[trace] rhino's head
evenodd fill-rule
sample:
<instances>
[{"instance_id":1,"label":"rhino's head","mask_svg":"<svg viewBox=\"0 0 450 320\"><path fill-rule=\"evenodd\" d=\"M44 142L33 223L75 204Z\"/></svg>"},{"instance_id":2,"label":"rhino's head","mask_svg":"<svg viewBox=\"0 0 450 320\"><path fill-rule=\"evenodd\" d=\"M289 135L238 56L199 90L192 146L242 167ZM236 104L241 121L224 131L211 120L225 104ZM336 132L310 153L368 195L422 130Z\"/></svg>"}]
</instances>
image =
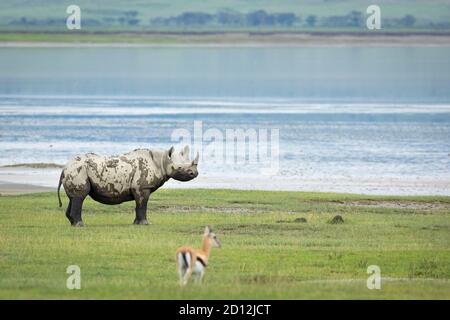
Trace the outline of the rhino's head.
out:
<instances>
[{"instance_id":1,"label":"rhino's head","mask_svg":"<svg viewBox=\"0 0 450 320\"><path fill-rule=\"evenodd\" d=\"M198 176L198 172L197 168L199 157L198 151L196 157L193 161L189 159L190 152L189 150L189 146L186 145L181 152L176 152L173 146L167 151L168 162L167 160L166 171L168 176L176 180L183 181L188 181L193 179Z\"/></svg>"}]
</instances>

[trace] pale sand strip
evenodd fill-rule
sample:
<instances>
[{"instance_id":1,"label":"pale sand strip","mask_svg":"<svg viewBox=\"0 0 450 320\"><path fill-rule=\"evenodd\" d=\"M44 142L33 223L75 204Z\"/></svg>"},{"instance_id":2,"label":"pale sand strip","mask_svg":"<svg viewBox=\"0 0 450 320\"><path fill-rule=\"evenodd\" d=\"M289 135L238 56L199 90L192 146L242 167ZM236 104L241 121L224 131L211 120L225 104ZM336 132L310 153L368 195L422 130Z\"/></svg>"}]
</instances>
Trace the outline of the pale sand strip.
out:
<instances>
[{"instance_id":1,"label":"pale sand strip","mask_svg":"<svg viewBox=\"0 0 450 320\"><path fill-rule=\"evenodd\" d=\"M27 184L21 184L4 182L0 181L0 195L14 195L25 194L34 193L45 192L56 191L56 189L47 187L33 185Z\"/></svg>"},{"instance_id":2,"label":"pale sand strip","mask_svg":"<svg viewBox=\"0 0 450 320\"><path fill-rule=\"evenodd\" d=\"M37 47L60 48L82 47L93 48L97 47L101 48L122 47L128 48L139 47L229 47L271 47L275 46L286 47L321 46L425 46L450 46L450 35L446 34L414 34L410 35L367 34L354 35L344 34L290 34L271 34L267 35L243 34L192 35L142 35L142 41L138 42L126 41L127 35L117 35L118 37L122 36L120 41L116 42L96 42L88 38L84 40L80 37L79 41L69 40L65 42L51 41L0 41L0 47ZM164 42L160 41L164 38Z\"/></svg>"},{"instance_id":3,"label":"pale sand strip","mask_svg":"<svg viewBox=\"0 0 450 320\"><path fill-rule=\"evenodd\" d=\"M450 196L450 177L423 177L419 178L411 177L343 177L336 176L326 177L288 177L276 176L272 177L258 176L235 177L215 176L204 174L189 182L181 182L170 180L165 184L163 188L193 188L226 189L257 190L282 191L328 192L376 195L441 195ZM36 192L56 191L62 169L3 168L0 171L0 194L14 194Z\"/></svg>"}]
</instances>

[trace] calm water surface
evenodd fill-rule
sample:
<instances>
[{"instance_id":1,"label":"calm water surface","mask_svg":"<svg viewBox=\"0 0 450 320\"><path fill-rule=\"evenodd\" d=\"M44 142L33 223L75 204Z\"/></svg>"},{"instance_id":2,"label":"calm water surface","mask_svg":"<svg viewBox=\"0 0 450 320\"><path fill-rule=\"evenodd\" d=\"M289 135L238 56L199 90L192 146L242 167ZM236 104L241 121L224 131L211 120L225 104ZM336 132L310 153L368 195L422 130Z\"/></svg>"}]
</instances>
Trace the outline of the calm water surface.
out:
<instances>
[{"instance_id":1,"label":"calm water surface","mask_svg":"<svg viewBox=\"0 0 450 320\"><path fill-rule=\"evenodd\" d=\"M378 48L342 47L274 48L186 48L0 48L0 165L25 162L66 162L69 157L81 152L118 153L139 147L155 147L166 148L171 145L171 134L178 128L193 130L194 120L202 121L204 130L215 128L223 132L230 128L278 129L280 133L280 176L304 178L337 176L366 177L450 178L450 47ZM227 166L204 162L201 169L204 176L236 175L240 177L253 174L258 177L258 164Z\"/></svg>"}]
</instances>

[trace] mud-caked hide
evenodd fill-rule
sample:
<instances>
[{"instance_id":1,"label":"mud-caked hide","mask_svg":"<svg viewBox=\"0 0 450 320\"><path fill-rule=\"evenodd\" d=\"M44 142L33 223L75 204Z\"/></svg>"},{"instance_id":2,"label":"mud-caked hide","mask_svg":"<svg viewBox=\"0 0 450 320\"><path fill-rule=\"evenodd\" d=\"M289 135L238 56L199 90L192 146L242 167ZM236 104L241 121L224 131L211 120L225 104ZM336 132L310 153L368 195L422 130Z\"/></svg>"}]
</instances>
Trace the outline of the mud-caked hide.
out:
<instances>
[{"instance_id":1,"label":"mud-caked hide","mask_svg":"<svg viewBox=\"0 0 450 320\"><path fill-rule=\"evenodd\" d=\"M117 204L125 201L136 200L137 207L145 207L151 193L155 191L171 178L181 181L188 181L194 179L198 174L197 167L199 154L193 161L189 160L189 149L187 145L182 151L176 153L173 147L166 151L159 150L139 149L119 156L102 156L92 153L77 156L68 162L62 172L60 182L64 187L66 193L70 200L83 199L89 194L96 201L106 204Z\"/></svg>"}]
</instances>

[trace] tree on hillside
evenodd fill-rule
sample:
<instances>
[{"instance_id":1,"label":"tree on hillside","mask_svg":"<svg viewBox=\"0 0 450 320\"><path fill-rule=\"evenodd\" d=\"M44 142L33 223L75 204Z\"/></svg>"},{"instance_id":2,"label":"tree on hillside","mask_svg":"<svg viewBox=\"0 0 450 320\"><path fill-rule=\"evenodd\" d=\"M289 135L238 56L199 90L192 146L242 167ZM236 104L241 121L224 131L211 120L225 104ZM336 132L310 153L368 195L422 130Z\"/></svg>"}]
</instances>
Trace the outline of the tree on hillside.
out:
<instances>
[{"instance_id":1,"label":"tree on hillside","mask_svg":"<svg viewBox=\"0 0 450 320\"><path fill-rule=\"evenodd\" d=\"M258 11L251 12L246 15L246 20L248 25L251 26L271 25L274 24L274 17L270 15L264 10L256 10Z\"/></svg>"},{"instance_id":2,"label":"tree on hillside","mask_svg":"<svg viewBox=\"0 0 450 320\"><path fill-rule=\"evenodd\" d=\"M199 12L185 12L180 15L176 17L176 23L179 25L189 26L194 25L204 25L210 23L213 19L213 15L205 13Z\"/></svg>"},{"instance_id":3,"label":"tree on hillside","mask_svg":"<svg viewBox=\"0 0 450 320\"><path fill-rule=\"evenodd\" d=\"M322 25L329 27L359 27L363 25L364 17L361 11L353 11L343 16L333 16L325 17L324 16Z\"/></svg>"},{"instance_id":4,"label":"tree on hillside","mask_svg":"<svg viewBox=\"0 0 450 320\"><path fill-rule=\"evenodd\" d=\"M295 14L291 13L280 13L274 15L276 24L283 26L289 27L293 25L296 22L297 18Z\"/></svg>"},{"instance_id":5,"label":"tree on hillside","mask_svg":"<svg viewBox=\"0 0 450 320\"><path fill-rule=\"evenodd\" d=\"M217 14L217 21L219 24L228 25L240 25L244 24L244 16L240 13L236 11L232 10L219 10Z\"/></svg>"},{"instance_id":6,"label":"tree on hillside","mask_svg":"<svg viewBox=\"0 0 450 320\"><path fill-rule=\"evenodd\" d=\"M315 15L309 15L306 19L306 24L310 27L314 27L316 24L317 20L317 16Z\"/></svg>"},{"instance_id":7,"label":"tree on hillside","mask_svg":"<svg viewBox=\"0 0 450 320\"><path fill-rule=\"evenodd\" d=\"M358 11L351 11L347 16L347 26L357 27L363 25L363 20L364 20L362 12Z\"/></svg>"},{"instance_id":8,"label":"tree on hillside","mask_svg":"<svg viewBox=\"0 0 450 320\"><path fill-rule=\"evenodd\" d=\"M401 20L402 24L403 25L407 27L412 27L416 22L416 18L414 16L407 14L409 15L404 16Z\"/></svg>"}]
</instances>

